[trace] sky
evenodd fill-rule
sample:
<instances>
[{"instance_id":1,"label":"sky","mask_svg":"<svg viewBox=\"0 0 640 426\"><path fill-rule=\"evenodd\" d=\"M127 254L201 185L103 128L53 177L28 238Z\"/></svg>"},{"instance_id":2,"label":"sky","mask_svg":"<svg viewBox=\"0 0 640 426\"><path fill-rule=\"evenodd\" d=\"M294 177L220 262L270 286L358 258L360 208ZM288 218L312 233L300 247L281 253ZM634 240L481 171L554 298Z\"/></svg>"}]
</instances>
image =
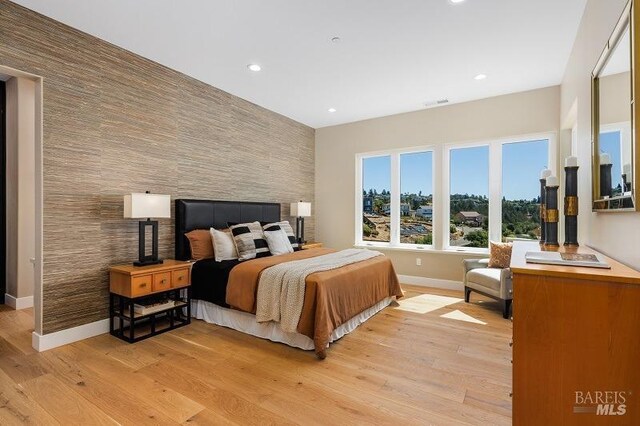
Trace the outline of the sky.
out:
<instances>
[{"instance_id":1,"label":"sky","mask_svg":"<svg viewBox=\"0 0 640 426\"><path fill-rule=\"evenodd\" d=\"M600 133L599 141L599 148L601 153L607 153L611 156L612 168L612 188L616 188L618 183L622 184L622 176L621 178L622 170L621 151L620 132L618 131L612 132Z\"/></svg>"},{"instance_id":2,"label":"sky","mask_svg":"<svg viewBox=\"0 0 640 426\"><path fill-rule=\"evenodd\" d=\"M539 195L539 178L541 170L547 166L548 158L548 140L503 144L503 194L508 200L533 199ZM481 195L488 196L489 178L489 146L453 149L450 152L450 174L451 193ZM400 159L401 165L401 192L417 193L422 190L423 195L433 194L432 174L432 152L402 154ZM380 192L384 189L389 191L391 186L390 169L391 160L390 156L365 158L363 162L363 188L367 191L372 188Z\"/></svg>"},{"instance_id":3,"label":"sky","mask_svg":"<svg viewBox=\"0 0 640 426\"><path fill-rule=\"evenodd\" d=\"M503 159L503 169L502 176L503 196L508 200L531 200L540 196L540 174L543 169L547 168L548 162L548 140L533 141L504 144L502 153Z\"/></svg>"}]
</instances>

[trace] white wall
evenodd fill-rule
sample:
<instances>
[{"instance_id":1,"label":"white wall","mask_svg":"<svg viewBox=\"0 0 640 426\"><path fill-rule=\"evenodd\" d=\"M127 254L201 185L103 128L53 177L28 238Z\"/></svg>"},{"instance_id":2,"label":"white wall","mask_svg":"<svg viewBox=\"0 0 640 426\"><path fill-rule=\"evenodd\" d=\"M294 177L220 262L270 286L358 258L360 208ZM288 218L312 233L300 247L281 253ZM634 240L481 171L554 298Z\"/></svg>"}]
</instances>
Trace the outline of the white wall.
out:
<instances>
[{"instance_id":1,"label":"white wall","mask_svg":"<svg viewBox=\"0 0 640 426\"><path fill-rule=\"evenodd\" d=\"M590 0L587 4L585 11L561 87L561 121L570 127L572 121L566 119L571 115L572 104L577 103L576 119L578 132L578 140L580 213L578 222L580 243L588 243L611 256L640 270L640 213L591 213L591 74L628 0Z\"/></svg>"},{"instance_id":2,"label":"white wall","mask_svg":"<svg viewBox=\"0 0 640 426\"><path fill-rule=\"evenodd\" d=\"M331 247L342 248L353 246L355 231L355 154L380 150L479 140L488 140L537 133L557 132L560 127L560 90L558 86L486 99L319 129L316 132L316 239ZM462 259L472 255L456 253L442 253L385 251L391 257L399 274L460 281L462 275ZM422 266L416 266L415 257L422 258ZM434 191L437 195L438 187L434 185ZM441 172L436 167L436 174Z\"/></svg>"},{"instance_id":3,"label":"white wall","mask_svg":"<svg viewBox=\"0 0 640 426\"><path fill-rule=\"evenodd\" d=\"M23 299L32 297L34 293L34 267L32 260L35 256L36 237L35 224L35 178L36 84L32 79L13 77L6 82L7 94L7 250L7 294L16 299Z\"/></svg>"}]
</instances>

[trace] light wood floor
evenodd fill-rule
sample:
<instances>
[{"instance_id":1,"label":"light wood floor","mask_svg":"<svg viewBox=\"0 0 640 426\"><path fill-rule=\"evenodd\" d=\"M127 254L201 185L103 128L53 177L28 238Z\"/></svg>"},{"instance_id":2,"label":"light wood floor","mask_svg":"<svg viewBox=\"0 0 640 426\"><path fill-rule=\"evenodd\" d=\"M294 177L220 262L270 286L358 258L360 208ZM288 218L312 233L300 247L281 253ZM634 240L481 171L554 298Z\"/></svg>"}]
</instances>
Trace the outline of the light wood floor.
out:
<instances>
[{"instance_id":1,"label":"light wood floor","mask_svg":"<svg viewBox=\"0 0 640 426\"><path fill-rule=\"evenodd\" d=\"M241 334L235 331L195 321L189 326L130 346L107 334L42 353L36 353L31 346L32 313L11 311L0 306L0 424L83 424L295 424L446 424L511 424L511 381L510 350L511 322L502 318L497 303L473 294L471 304L464 304L461 292L404 286L407 300L399 307L389 307L329 348L326 360L318 362L314 354ZM462 315L487 324L479 324L445 317ZM443 300L439 296L455 297L461 300Z\"/></svg>"}]
</instances>

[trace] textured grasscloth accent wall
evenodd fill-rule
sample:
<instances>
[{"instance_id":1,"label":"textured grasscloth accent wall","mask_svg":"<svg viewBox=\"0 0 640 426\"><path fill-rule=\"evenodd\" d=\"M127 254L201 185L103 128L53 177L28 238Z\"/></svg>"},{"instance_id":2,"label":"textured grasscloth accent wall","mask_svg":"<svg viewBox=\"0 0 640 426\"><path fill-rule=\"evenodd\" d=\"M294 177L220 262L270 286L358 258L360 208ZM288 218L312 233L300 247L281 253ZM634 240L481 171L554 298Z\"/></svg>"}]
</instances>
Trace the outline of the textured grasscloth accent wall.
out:
<instances>
[{"instance_id":1,"label":"textured grasscloth accent wall","mask_svg":"<svg viewBox=\"0 0 640 426\"><path fill-rule=\"evenodd\" d=\"M308 127L4 0L0 0L0 64L44 77L44 242L43 333L49 333L108 317L108 267L111 263L132 261L137 256L137 222L123 219L123 194L150 191L185 198L283 202L283 218L288 219L288 203L301 199L314 201L314 130ZM160 256L173 257L173 220L162 220L160 224ZM314 220L305 220L307 237L314 238Z\"/></svg>"}]
</instances>

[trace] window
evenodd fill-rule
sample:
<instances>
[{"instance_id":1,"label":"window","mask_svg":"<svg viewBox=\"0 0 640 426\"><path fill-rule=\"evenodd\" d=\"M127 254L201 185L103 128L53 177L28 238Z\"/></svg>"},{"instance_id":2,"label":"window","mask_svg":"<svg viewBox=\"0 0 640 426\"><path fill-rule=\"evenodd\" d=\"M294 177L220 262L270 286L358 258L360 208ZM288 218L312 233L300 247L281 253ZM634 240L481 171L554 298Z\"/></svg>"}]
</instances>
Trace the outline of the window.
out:
<instances>
[{"instance_id":1,"label":"window","mask_svg":"<svg viewBox=\"0 0 640 426\"><path fill-rule=\"evenodd\" d=\"M433 152L421 152L400 154L400 243L405 244L432 245L433 213Z\"/></svg>"},{"instance_id":2,"label":"window","mask_svg":"<svg viewBox=\"0 0 640 426\"><path fill-rule=\"evenodd\" d=\"M449 153L450 161L449 213L450 217L449 228L449 247L463 247L484 248L488 247L489 201L489 146L477 146L479 147L458 148L450 149Z\"/></svg>"},{"instance_id":3,"label":"window","mask_svg":"<svg viewBox=\"0 0 640 426\"><path fill-rule=\"evenodd\" d=\"M433 152L425 150L403 152L395 151L387 154L361 155L357 157L361 186L357 214L361 219L361 229L357 230L357 242L372 245L380 244L396 246L407 245L420 248L432 245L433 227Z\"/></svg>"},{"instance_id":4,"label":"window","mask_svg":"<svg viewBox=\"0 0 640 426\"><path fill-rule=\"evenodd\" d=\"M390 242L391 224L390 220L391 206L391 158L389 155L365 158L362 161L362 234L362 241Z\"/></svg>"},{"instance_id":5,"label":"window","mask_svg":"<svg viewBox=\"0 0 640 426\"><path fill-rule=\"evenodd\" d=\"M548 139L502 144L502 236L503 242L513 238L522 239L539 239L540 235L540 188L539 179L540 171L548 166L549 143Z\"/></svg>"},{"instance_id":6,"label":"window","mask_svg":"<svg viewBox=\"0 0 640 426\"><path fill-rule=\"evenodd\" d=\"M556 135L546 134L530 137L502 139L470 144L448 144L433 148L407 149L356 155L356 244L403 249L421 249L486 251L490 241L510 241L514 239L539 239L539 181L540 171L549 165L556 164ZM610 143L619 149L622 136ZM600 147L609 150L606 136Z\"/></svg>"}]
</instances>

